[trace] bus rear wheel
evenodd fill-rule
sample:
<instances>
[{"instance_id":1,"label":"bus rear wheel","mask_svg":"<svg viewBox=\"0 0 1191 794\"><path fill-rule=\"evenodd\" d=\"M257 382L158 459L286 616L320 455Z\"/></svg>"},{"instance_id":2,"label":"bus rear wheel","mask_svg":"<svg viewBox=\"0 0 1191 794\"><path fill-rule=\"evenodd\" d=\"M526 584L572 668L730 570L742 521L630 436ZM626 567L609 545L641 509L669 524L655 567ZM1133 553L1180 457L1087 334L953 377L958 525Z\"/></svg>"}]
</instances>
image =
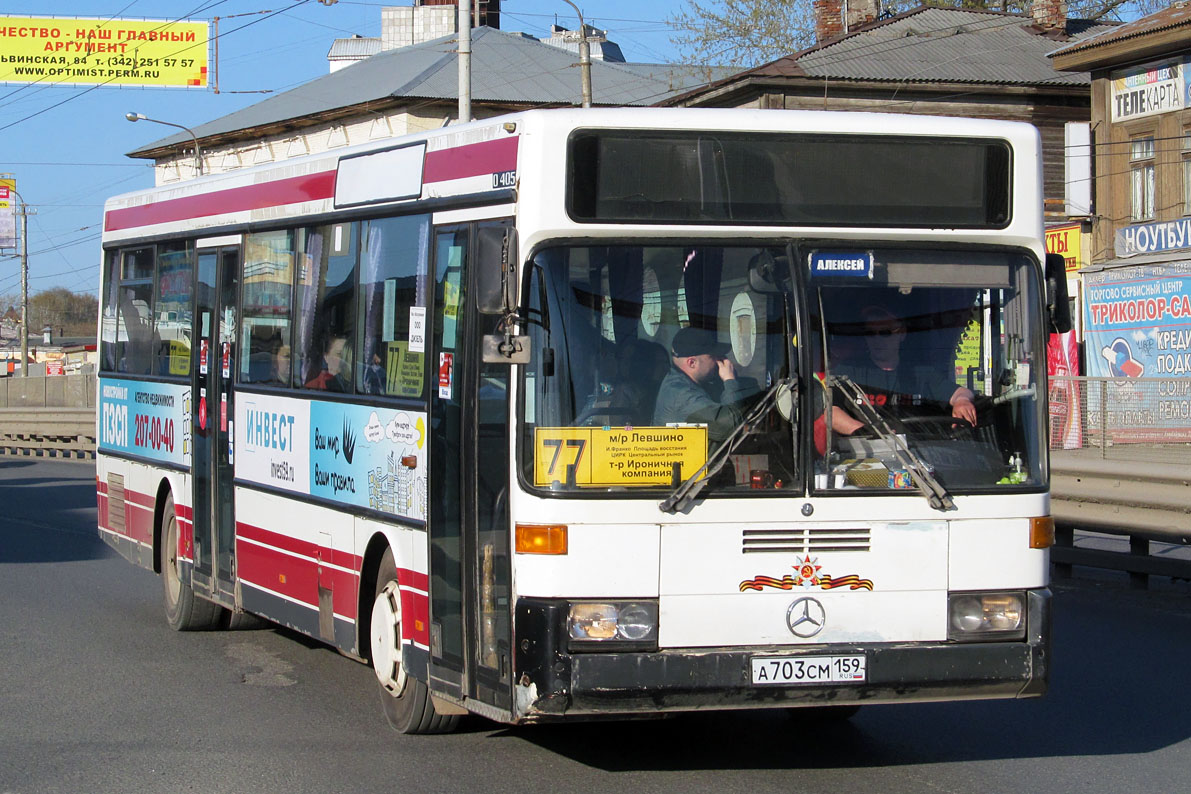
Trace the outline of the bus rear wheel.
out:
<instances>
[{"instance_id":1,"label":"bus rear wheel","mask_svg":"<svg viewBox=\"0 0 1191 794\"><path fill-rule=\"evenodd\" d=\"M377 678L383 708L388 721L398 732L409 734L429 734L450 732L456 728L459 719L458 715L443 715L436 711L426 683L407 675L402 665L401 625L402 615L394 558L391 550L386 550L379 566L370 624L370 645L372 665Z\"/></svg>"},{"instance_id":2,"label":"bus rear wheel","mask_svg":"<svg viewBox=\"0 0 1191 794\"><path fill-rule=\"evenodd\" d=\"M159 548L159 564L163 585L163 598L167 623L175 631L189 631L210 629L218 626L223 610L219 605L198 597L188 583L182 579L178 557L178 526L172 494L167 496L163 511L161 540Z\"/></svg>"}]
</instances>

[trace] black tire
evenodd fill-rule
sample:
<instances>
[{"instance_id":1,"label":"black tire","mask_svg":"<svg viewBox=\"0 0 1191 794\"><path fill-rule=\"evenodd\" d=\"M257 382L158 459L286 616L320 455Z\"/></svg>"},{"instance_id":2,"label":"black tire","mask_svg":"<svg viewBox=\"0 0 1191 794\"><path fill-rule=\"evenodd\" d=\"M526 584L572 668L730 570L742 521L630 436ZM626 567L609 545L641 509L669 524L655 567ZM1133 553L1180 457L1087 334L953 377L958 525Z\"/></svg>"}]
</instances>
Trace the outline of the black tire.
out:
<instances>
[{"instance_id":1,"label":"black tire","mask_svg":"<svg viewBox=\"0 0 1191 794\"><path fill-rule=\"evenodd\" d=\"M162 529L159 550L159 560L163 585L163 598L167 623L175 631L209 630L219 626L223 611L222 607L196 595L190 585L182 580L177 557L178 541L177 519L173 498L171 494L166 497L162 520Z\"/></svg>"},{"instance_id":2,"label":"black tire","mask_svg":"<svg viewBox=\"0 0 1191 794\"><path fill-rule=\"evenodd\" d=\"M451 732L458 726L459 715L443 715L436 711L426 683L409 676L402 670L401 609L394 558L391 549L387 549L382 557L378 571L369 629L370 655L385 716L392 727L404 734L430 734Z\"/></svg>"}]
</instances>

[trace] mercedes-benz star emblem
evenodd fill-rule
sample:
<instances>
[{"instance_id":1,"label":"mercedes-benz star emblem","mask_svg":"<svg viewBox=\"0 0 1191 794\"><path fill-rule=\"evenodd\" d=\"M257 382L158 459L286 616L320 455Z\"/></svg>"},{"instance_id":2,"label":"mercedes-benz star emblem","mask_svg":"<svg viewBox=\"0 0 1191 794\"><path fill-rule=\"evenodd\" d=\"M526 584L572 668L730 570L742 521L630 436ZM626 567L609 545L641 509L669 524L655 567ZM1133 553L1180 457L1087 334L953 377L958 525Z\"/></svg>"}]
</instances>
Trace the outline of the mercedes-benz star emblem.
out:
<instances>
[{"instance_id":1,"label":"mercedes-benz star emblem","mask_svg":"<svg viewBox=\"0 0 1191 794\"><path fill-rule=\"evenodd\" d=\"M787 614L787 626L795 636L802 638L810 638L821 632L825 625L826 617L824 608L820 602L814 598L804 597L794 601L789 608Z\"/></svg>"}]
</instances>

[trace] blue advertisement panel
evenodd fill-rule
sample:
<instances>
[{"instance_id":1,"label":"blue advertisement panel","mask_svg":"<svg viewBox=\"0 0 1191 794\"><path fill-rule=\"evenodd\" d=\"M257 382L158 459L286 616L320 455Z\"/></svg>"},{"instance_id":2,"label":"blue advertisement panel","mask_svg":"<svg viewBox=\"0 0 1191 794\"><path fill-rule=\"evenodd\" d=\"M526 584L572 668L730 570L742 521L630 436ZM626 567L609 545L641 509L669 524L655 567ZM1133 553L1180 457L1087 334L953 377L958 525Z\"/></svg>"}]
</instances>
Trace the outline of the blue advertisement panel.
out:
<instances>
[{"instance_id":1,"label":"blue advertisement panel","mask_svg":"<svg viewBox=\"0 0 1191 794\"><path fill-rule=\"evenodd\" d=\"M427 514L426 471L426 416L423 412L241 393L236 403L236 478L423 522Z\"/></svg>"},{"instance_id":2,"label":"blue advertisement panel","mask_svg":"<svg viewBox=\"0 0 1191 794\"><path fill-rule=\"evenodd\" d=\"M99 426L98 446L100 451L123 453L189 468L191 453L190 424L189 420L191 391L188 385L164 383L146 383L106 377L100 379Z\"/></svg>"},{"instance_id":3,"label":"blue advertisement panel","mask_svg":"<svg viewBox=\"0 0 1191 794\"><path fill-rule=\"evenodd\" d=\"M1117 440L1154 441L1181 440L1191 417L1191 262L1142 265L1095 272L1084 272L1084 339L1088 376L1114 379L1106 384L1103 400L1110 410L1105 424ZM1133 383L1139 379L1171 379L1165 382ZM1089 421L1095 420L1095 413L1089 408Z\"/></svg>"}]
</instances>

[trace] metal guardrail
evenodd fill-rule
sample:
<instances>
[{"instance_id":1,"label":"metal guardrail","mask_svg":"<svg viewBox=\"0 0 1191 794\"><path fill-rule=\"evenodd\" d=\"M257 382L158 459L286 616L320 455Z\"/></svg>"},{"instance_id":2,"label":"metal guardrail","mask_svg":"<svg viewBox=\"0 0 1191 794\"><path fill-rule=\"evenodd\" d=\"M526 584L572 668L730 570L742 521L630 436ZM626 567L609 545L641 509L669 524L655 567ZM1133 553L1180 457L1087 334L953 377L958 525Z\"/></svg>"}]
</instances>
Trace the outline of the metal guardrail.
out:
<instances>
[{"instance_id":1,"label":"metal guardrail","mask_svg":"<svg viewBox=\"0 0 1191 794\"><path fill-rule=\"evenodd\" d=\"M26 408L11 408L0 410L0 452L17 455L31 455L73 458L94 458L96 449L95 408L30 407Z\"/></svg>"},{"instance_id":2,"label":"metal guardrail","mask_svg":"<svg viewBox=\"0 0 1191 794\"><path fill-rule=\"evenodd\" d=\"M1107 378L1051 376L1049 391L1052 509L1056 524L1056 547L1051 551L1057 575L1070 574L1073 564L1128 572L1134 586L1147 587L1149 575L1191 579L1191 558L1152 554L1155 544L1191 545L1191 378ZM1098 549L1074 547L1077 529L1129 538L1127 553Z\"/></svg>"}]
</instances>

